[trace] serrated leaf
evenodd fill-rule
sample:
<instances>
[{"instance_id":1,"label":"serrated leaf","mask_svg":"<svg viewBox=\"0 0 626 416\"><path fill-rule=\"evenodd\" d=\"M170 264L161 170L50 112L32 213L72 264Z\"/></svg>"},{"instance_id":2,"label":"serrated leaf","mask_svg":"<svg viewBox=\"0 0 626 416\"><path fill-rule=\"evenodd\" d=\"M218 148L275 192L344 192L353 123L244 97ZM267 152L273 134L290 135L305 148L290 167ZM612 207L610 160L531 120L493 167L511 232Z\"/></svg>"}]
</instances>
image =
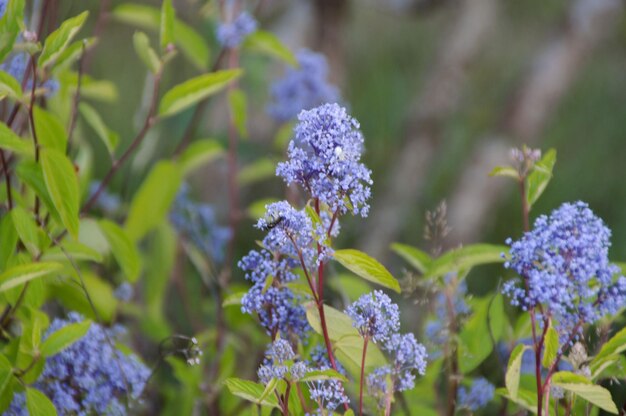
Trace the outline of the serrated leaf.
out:
<instances>
[{"instance_id":1,"label":"serrated leaf","mask_svg":"<svg viewBox=\"0 0 626 416\"><path fill-rule=\"evenodd\" d=\"M0 99L5 97L9 97L15 100L18 100L22 98L22 89L20 83L12 76L4 71L0 71Z\"/></svg>"},{"instance_id":2,"label":"serrated leaf","mask_svg":"<svg viewBox=\"0 0 626 416\"><path fill-rule=\"evenodd\" d=\"M241 69L232 69L230 70L224 70L198 76L173 87L166 93L161 100L159 108L159 115L162 117L168 117L186 109L204 99L219 92L232 82L240 77L243 72Z\"/></svg>"},{"instance_id":3,"label":"serrated leaf","mask_svg":"<svg viewBox=\"0 0 626 416\"><path fill-rule=\"evenodd\" d=\"M79 105L79 111L87 123L102 141L111 155L113 155L119 142L119 135L108 128L96 110L88 104L82 101Z\"/></svg>"},{"instance_id":4,"label":"serrated leaf","mask_svg":"<svg viewBox=\"0 0 626 416\"><path fill-rule=\"evenodd\" d=\"M411 246L399 243L394 243L390 246L392 250L406 261L418 271L423 274L429 267L432 261L432 259L428 254L423 251Z\"/></svg>"},{"instance_id":5,"label":"serrated leaf","mask_svg":"<svg viewBox=\"0 0 626 416\"><path fill-rule=\"evenodd\" d=\"M26 403L29 415L32 416L53 416L57 415L57 411L54 405L46 395L40 391L34 388L26 387Z\"/></svg>"},{"instance_id":6,"label":"serrated leaf","mask_svg":"<svg viewBox=\"0 0 626 416\"><path fill-rule=\"evenodd\" d=\"M34 154L34 149L32 141L22 139L16 134L3 122L0 125L0 148L2 148L21 155L27 155L29 156Z\"/></svg>"},{"instance_id":7,"label":"serrated leaf","mask_svg":"<svg viewBox=\"0 0 626 416\"><path fill-rule=\"evenodd\" d=\"M160 22L160 43L162 50L165 50L170 43L174 43L174 30L175 12L172 4L172 0L163 0L162 4Z\"/></svg>"},{"instance_id":8,"label":"serrated leaf","mask_svg":"<svg viewBox=\"0 0 626 416\"><path fill-rule=\"evenodd\" d=\"M39 145L46 149L53 149L63 153L65 153L67 144L67 135L63 126L59 118L55 115L46 110L42 109L41 107L35 106L33 109L33 113L35 124L35 129Z\"/></svg>"},{"instance_id":9,"label":"serrated leaf","mask_svg":"<svg viewBox=\"0 0 626 416\"><path fill-rule=\"evenodd\" d=\"M21 285L29 281L49 275L59 271L62 267L59 263L47 262L40 262L14 266L7 270L0 275L0 293Z\"/></svg>"},{"instance_id":10,"label":"serrated leaf","mask_svg":"<svg viewBox=\"0 0 626 416\"><path fill-rule=\"evenodd\" d=\"M345 267L357 275L367 280L391 289L399 293L401 292L400 286L398 282L385 267L376 260L365 253L359 251L354 249L344 249L335 251L333 255L334 259L340 263Z\"/></svg>"},{"instance_id":11,"label":"serrated leaf","mask_svg":"<svg viewBox=\"0 0 626 416\"><path fill-rule=\"evenodd\" d=\"M460 270L468 270L479 265L505 262L501 253L508 253L509 248L505 246L486 244L475 244L448 251L438 258L434 259L423 278L431 278L440 277L451 272L456 272Z\"/></svg>"},{"instance_id":12,"label":"serrated leaf","mask_svg":"<svg viewBox=\"0 0 626 416\"><path fill-rule=\"evenodd\" d=\"M208 66L210 52L207 43L204 38L200 35L192 28L176 18L174 20L174 37L176 45L180 48L181 52L200 70L206 70ZM113 11L113 16L118 20L142 28L146 30L159 31L161 23L161 11L156 8L144 5L132 3L118 5Z\"/></svg>"},{"instance_id":13,"label":"serrated leaf","mask_svg":"<svg viewBox=\"0 0 626 416\"><path fill-rule=\"evenodd\" d=\"M79 226L79 190L78 179L73 165L64 153L50 149L46 149L41 152L41 164L45 183L53 203L65 227L74 238L78 238Z\"/></svg>"},{"instance_id":14,"label":"serrated leaf","mask_svg":"<svg viewBox=\"0 0 626 416\"><path fill-rule=\"evenodd\" d=\"M489 176L499 176L510 177L514 179L519 180L519 172L513 168L509 166L496 166L489 174Z\"/></svg>"},{"instance_id":15,"label":"serrated leaf","mask_svg":"<svg viewBox=\"0 0 626 416\"><path fill-rule=\"evenodd\" d=\"M178 162L184 177L199 167L212 161L223 155L224 151L223 147L218 141L211 139L203 139L192 142L181 155Z\"/></svg>"},{"instance_id":16,"label":"serrated leaf","mask_svg":"<svg viewBox=\"0 0 626 416\"><path fill-rule=\"evenodd\" d=\"M552 178L552 173L556 160L556 150L550 149L535 165L532 172L527 176L527 200L529 207L532 207L542 194Z\"/></svg>"},{"instance_id":17,"label":"serrated leaf","mask_svg":"<svg viewBox=\"0 0 626 416\"><path fill-rule=\"evenodd\" d=\"M528 345L520 344L515 347L510 355L505 378L505 385L506 385L509 397L513 399L517 399L518 395L522 361L525 351L529 349Z\"/></svg>"},{"instance_id":18,"label":"serrated leaf","mask_svg":"<svg viewBox=\"0 0 626 416\"><path fill-rule=\"evenodd\" d=\"M556 386L568 391L610 413L614 414L618 414L618 410L612 399L610 392L606 389L600 386L593 384L583 376L568 372L557 372L552 377L552 385Z\"/></svg>"},{"instance_id":19,"label":"serrated leaf","mask_svg":"<svg viewBox=\"0 0 626 416\"><path fill-rule=\"evenodd\" d=\"M171 205L174 200L182 182L182 176L180 168L172 162L168 161L161 161L156 164L135 194L130 206L128 215L125 224L125 228L129 236L132 241L137 241L144 237L147 233L161 224L167 217Z\"/></svg>"},{"instance_id":20,"label":"serrated leaf","mask_svg":"<svg viewBox=\"0 0 626 416\"><path fill-rule=\"evenodd\" d=\"M550 368L555 359L559 349L559 336L557 331L550 325L546 333L544 344L544 348L542 360L542 365L546 368Z\"/></svg>"},{"instance_id":21,"label":"serrated leaf","mask_svg":"<svg viewBox=\"0 0 626 416\"><path fill-rule=\"evenodd\" d=\"M50 34L46 39L41 53L38 60L38 67L43 68L55 60L65 49L72 39L80 29L88 16L88 12L86 10L85 12L64 21L59 28Z\"/></svg>"},{"instance_id":22,"label":"serrated leaf","mask_svg":"<svg viewBox=\"0 0 626 416\"><path fill-rule=\"evenodd\" d=\"M112 253L129 282L133 283L137 281L141 270L141 261L138 250L125 231L117 223L104 219L99 222L100 228L104 234L109 244Z\"/></svg>"},{"instance_id":23,"label":"serrated leaf","mask_svg":"<svg viewBox=\"0 0 626 416\"><path fill-rule=\"evenodd\" d=\"M42 344L40 350L43 357L47 358L59 353L84 336L88 331L91 325L91 321L87 320L83 320L85 321L69 324L50 334L46 340Z\"/></svg>"},{"instance_id":24,"label":"serrated leaf","mask_svg":"<svg viewBox=\"0 0 626 416\"><path fill-rule=\"evenodd\" d=\"M270 32L259 30L247 36L244 42L244 48L252 49L280 59L294 67L299 66L296 58L289 48L284 45L277 36Z\"/></svg>"},{"instance_id":25,"label":"serrated leaf","mask_svg":"<svg viewBox=\"0 0 626 416\"><path fill-rule=\"evenodd\" d=\"M252 402L260 404L264 406L274 407L278 408L278 403L275 396L269 395L263 400L259 402L259 399L263 394L265 387L261 384L246 380L235 378L229 378L225 380L225 384L229 391L236 396Z\"/></svg>"}]
</instances>

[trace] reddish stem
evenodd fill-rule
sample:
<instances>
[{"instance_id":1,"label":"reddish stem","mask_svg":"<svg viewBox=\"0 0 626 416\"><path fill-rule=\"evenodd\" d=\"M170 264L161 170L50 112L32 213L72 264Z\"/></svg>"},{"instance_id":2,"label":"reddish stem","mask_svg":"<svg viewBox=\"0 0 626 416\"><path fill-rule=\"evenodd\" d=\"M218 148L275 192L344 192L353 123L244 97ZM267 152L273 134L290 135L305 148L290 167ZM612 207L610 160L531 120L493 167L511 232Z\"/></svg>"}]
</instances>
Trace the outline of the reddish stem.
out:
<instances>
[{"instance_id":1,"label":"reddish stem","mask_svg":"<svg viewBox=\"0 0 626 416\"><path fill-rule=\"evenodd\" d=\"M359 391L359 415L362 416L363 412L362 410L363 406L363 391L365 371L365 362L367 349L369 338L368 336L365 336L361 364L360 382Z\"/></svg>"}]
</instances>

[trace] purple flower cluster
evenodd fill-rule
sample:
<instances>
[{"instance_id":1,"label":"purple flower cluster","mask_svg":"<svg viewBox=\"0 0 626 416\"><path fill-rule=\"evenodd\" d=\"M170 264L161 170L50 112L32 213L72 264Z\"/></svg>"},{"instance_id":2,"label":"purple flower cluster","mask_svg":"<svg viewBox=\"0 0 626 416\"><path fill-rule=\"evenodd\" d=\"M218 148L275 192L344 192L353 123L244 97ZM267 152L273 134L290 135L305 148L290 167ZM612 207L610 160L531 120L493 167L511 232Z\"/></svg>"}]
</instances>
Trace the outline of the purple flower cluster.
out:
<instances>
[{"instance_id":1,"label":"purple flower cluster","mask_svg":"<svg viewBox=\"0 0 626 416\"><path fill-rule=\"evenodd\" d=\"M232 22L221 22L217 29L217 38L219 43L226 48L235 48L239 46L248 35L256 31L258 25L256 21L248 12L244 11L237 16Z\"/></svg>"},{"instance_id":2,"label":"purple flower cluster","mask_svg":"<svg viewBox=\"0 0 626 416\"><path fill-rule=\"evenodd\" d=\"M350 400L346 394L340 382L336 380L321 380L307 383L309 387L310 396L312 400L318 403L318 414L326 414L333 411L343 404L349 404ZM317 345L311 353L311 357L310 368L317 370L327 370L332 368L326 351L324 347ZM337 371L345 376L345 371L341 364L337 362Z\"/></svg>"},{"instance_id":3,"label":"purple flower cluster","mask_svg":"<svg viewBox=\"0 0 626 416\"><path fill-rule=\"evenodd\" d=\"M86 335L66 349L47 359L43 371L34 385L51 399L59 414L110 414L123 415L127 413L127 403L138 399L149 376L149 369L134 355L128 355L112 347L107 338L115 339L119 331L104 328L96 323L92 323ZM70 313L67 320L55 319L48 329L45 337L71 323L81 322L83 318L75 313ZM15 397L7 413L11 415L27 414L23 406L24 398L22 394Z\"/></svg>"},{"instance_id":4,"label":"purple flower cluster","mask_svg":"<svg viewBox=\"0 0 626 416\"><path fill-rule=\"evenodd\" d=\"M458 407L467 409L471 411L476 411L484 407L494 398L495 388L490 382L483 378L479 378L474 380L469 390L462 386L458 388Z\"/></svg>"},{"instance_id":5,"label":"purple flower cluster","mask_svg":"<svg viewBox=\"0 0 626 416\"><path fill-rule=\"evenodd\" d=\"M231 236L230 228L220 226L217 221L215 213L211 205L199 203L191 200L189 195L190 191L188 185L183 185L177 197L170 213L170 220L172 224L178 232L188 238L200 251L208 256L214 261L219 263L223 261L224 257L224 249Z\"/></svg>"},{"instance_id":6,"label":"purple flower cluster","mask_svg":"<svg viewBox=\"0 0 626 416\"><path fill-rule=\"evenodd\" d=\"M377 344L388 341L392 335L398 331L400 327L399 309L384 292L378 290L362 296L348 307L345 312L353 321L353 325L359 332L362 337L367 338Z\"/></svg>"},{"instance_id":7,"label":"purple flower cluster","mask_svg":"<svg viewBox=\"0 0 626 416\"><path fill-rule=\"evenodd\" d=\"M363 149L363 137L359 129L359 123L347 113L346 109L336 104L325 104L310 110L302 111L298 116L298 123L295 129L295 137L288 145L288 160L279 164L277 168L277 175L283 178L287 184L298 183L313 198L327 206L332 213L343 214L349 212L366 216L369 210L368 200L371 193L370 186L372 182L370 176L371 172L360 161Z\"/></svg>"},{"instance_id":8,"label":"purple flower cluster","mask_svg":"<svg viewBox=\"0 0 626 416\"><path fill-rule=\"evenodd\" d=\"M584 323L594 323L604 316L618 312L626 303L626 278L620 275L620 269L615 265L610 263L608 256L611 232L583 201L564 204L547 216L543 215L537 218L533 229L517 241L506 240L511 247L511 258L505 263L505 267L515 270L525 282L521 285L517 279L504 284L503 293L509 296L512 304L528 310L542 304L545 316L557 320L556 328L564 338Z\"/></svg>"},{"instance_id":9,"label":"purple flower cluster","mask_svg":"<svg viewBox=\"0 0 626 416\"><path fill-rule=\"evenodd\" d=\"M289 342L283 339L278 339L269 345L265 355L266 355L264 362L259 368L257 373L260 381L265 384L269 383L272 378L279 379L285 378L290 371L290 367L295 367L289 362L294 360L296 356ZM296 366L296 375L300 375L301 366Z\"/></svg>"},{"instance_id":10,"label":"purple flower cluster","mask_svg":"<svg viewBox=\"0 0 626 416\"><path fill-rule=\"evenodd\" d=\"M328 64L323 54L313 52L304 48L297 53L298 68L289 68L283 77L272 84L270 93L273 101L268 108L269 114L279 122L285 122L293 119L303 110L307 110L327 102L335 102L339 100L339 90L327 81L328 73Z\"/></svg>"}]
</instances>

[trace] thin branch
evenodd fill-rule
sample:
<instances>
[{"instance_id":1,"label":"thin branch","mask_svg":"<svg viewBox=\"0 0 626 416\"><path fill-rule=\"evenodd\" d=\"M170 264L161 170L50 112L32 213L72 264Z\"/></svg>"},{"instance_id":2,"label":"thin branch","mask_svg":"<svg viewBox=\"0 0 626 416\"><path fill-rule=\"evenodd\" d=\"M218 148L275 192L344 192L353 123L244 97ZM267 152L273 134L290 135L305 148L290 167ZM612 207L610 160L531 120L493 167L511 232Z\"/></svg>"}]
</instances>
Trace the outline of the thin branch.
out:
<instances>
[{"instance_id":1,"label":"thin branch","mask_svg":"<svg viewBox=\"0 0 626 416\"><path fill-rule=\"evenodd\" d=\"M5 156L4 150L0 149L0 160L2 164L2 168L4 175L5 179L7 196L9 212L13 207L12 193L11 182L11 178L7 162Z\"/></svg>"}]
</instances>

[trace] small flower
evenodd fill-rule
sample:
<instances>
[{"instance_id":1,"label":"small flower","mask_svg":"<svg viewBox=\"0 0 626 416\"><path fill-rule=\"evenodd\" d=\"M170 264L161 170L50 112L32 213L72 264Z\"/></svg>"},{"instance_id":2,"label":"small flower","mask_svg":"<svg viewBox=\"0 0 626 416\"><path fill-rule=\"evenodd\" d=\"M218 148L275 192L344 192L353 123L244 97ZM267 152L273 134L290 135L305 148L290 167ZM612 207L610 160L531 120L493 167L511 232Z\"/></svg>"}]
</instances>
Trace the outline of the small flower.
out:
<instances>
[{"instance_id":1,"label":"small flower","mask_svg":"<svg viewBox=\"0 0 626 416\"><path fill-rule=\"evenodd\" d=\"M474 380L469 391L467 391L465 387L459 387L458 392L458 407L468 409L472 411L476 411L484 407L493 399L495 391L495 387L484 378L479 378Z\"/></svg>"},{"instance_id":2,"label":"small flower","mask_svg":"<svg viewBox=\"0 0 626 416\"><path fill-rule=\"evenodd\" d=\"M346 394L340 382L336 380L321 380L317 381L308 382L309 390L311 399L318 403L318 414L327 414L327 411L333 411L343 404L350 404L350 399ZM319 370L327 370L331 368L331 364L325 349L318 345L311 353L311 360L310 367ZM345 375L345 369L337 362L337 371L341 374Z\"/></svg>"},{"instance_id":3,"label":"small flower","mask_svg":"<svg viewBox=\"0 0 626 416\"><path fill-rule=\"evenodd\" d=\"M335 102L339 100L339 90L327 81L328 73L328 65L324 55L304 49L297 52L298 67L288 69L283 77L272 84L271 91L272 102L268 108L269 114L279 122L285 122L293 119L303 110L307 110L327 102ZM339 146L335 149L342 150Z\"/></svg>"},{"instance_id":4,"label":"small flower","mask_svg":"<svg viewBox=\"0 0 626 416\"><path fill-rule=\"evenodd\" d=\"M130 283L126 282L124 282L117 287L114 292L114 296L119 300L124 302L128 302L132 299L133 295L134 292L133 287Z\"/></svg>"},{"instance_id":5,"label":"small flower","mask_svg":"<svg viewBox=\"0 0 626 416\"><path fill-rule=\"evenodd\" d=\"M345 312L353 321L353 326L359 331L360 335L371 340L375 343L383 342L388 340L392 334L398 331L400 326L399 313L399 309L397 305L391 302L390 298L380 290L362 296L355 302L348 307Z\"/></svg>"},{"instance_id":6,"label":"small flower","mask_svg":"<svg viewBox=\"0 0 626 416\"><path fill-rule=\"evenodd\" d=\"M219 24L217 31L217 37L220 44L226 48L235 48L239 46L247 36L257 30L257 22L248 12L244 11L231 22L223 22Z\"/></svg>"}]
</instances>

